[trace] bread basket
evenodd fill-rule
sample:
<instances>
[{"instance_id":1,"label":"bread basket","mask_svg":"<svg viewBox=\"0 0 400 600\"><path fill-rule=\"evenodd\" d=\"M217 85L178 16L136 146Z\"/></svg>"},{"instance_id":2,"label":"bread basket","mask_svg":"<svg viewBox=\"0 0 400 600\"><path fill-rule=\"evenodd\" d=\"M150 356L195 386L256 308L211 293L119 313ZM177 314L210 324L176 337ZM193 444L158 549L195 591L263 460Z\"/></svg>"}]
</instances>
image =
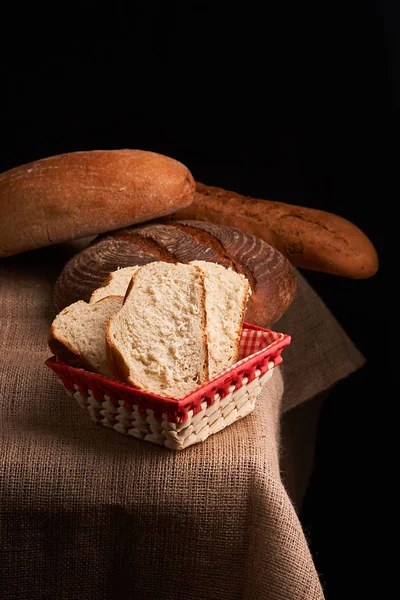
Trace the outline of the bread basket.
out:
<instances>
[{"instance_id":1,"label":"bread basket","mask_svg":"<svg viewBox=\"0 0 400 600\"><path fill-rule=\"evenodd\" d=\"M53 356L47 359L45 364L57 374L68 394L76 400L82 408L86 410L94 421L122 433L175 450L181 450L204 440L252 412L260 392L272 375L274 368L282 362L282 350L292 341L289 335L244 323L240 344L239 359L237 363L216 377L202 385L181 399L174 399L147 392L88 371L65 364L58 358Z\"/></svg>"}]
</instances>

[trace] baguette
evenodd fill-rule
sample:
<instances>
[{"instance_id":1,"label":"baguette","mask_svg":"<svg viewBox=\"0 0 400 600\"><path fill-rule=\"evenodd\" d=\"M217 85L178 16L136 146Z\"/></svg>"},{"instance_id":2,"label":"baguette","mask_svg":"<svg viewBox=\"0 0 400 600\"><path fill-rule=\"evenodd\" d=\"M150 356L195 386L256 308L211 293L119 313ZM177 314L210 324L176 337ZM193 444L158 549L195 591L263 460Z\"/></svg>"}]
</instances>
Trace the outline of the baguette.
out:
<instances>
[{"instance_id":1,"label":"baguette","mask_svg":"<svg viewBox=\"0 0 400 600\"><path fill-rule=\"evenodd\" d=\"M175 220L190 219L213 222L217 224L239 228L250 234L257 236L280 251L295 267L319 271L351 278L368 278L375 274L378 268L378 259L376 251L370 240L358 227L342 217L320 210L282 203L251 198L219 188L197 183L194 201L190 206L177 211L171 218Z\"/></svg>"},{"instance_id":2,"label":"baguette","mask_svg":"<svg viewBox=\"0 0 400 600\"><path fill-rule=\"evenodd\" d=\"M192 202L195 186L192 175L182 163L163 155L139 150L98 150L83 152L75 152L54 156L17 167L0 175L0 258L57 243L93 235L167 215Z\"/></svg>"}]
</instances>

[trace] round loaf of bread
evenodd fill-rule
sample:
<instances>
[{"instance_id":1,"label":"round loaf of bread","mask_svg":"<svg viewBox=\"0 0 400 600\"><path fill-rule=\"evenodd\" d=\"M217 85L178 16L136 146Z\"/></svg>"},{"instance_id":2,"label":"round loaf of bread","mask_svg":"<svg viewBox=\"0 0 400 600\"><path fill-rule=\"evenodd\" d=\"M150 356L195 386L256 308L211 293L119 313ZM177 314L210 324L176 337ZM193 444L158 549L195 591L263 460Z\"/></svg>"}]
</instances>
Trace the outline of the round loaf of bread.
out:
<instances>
[{"instance_id":1,"label":"round loaf of bread","mask_svg":"<svg viewBox=\"0 0 400 600\"><path fill-rule=\"evenodd\" d=\"M50 157L17 167L0 175L0 258L56 243L101 233L167 215L189 204L194 199L195 183L189 170L181 163L169 157L155 153L138 150L96 150L98 151L75 152Z\"/></svg>"},{"instance_id":2,"label":"round loaf of bread","mask_svg":"<svg viewBox=\"0 0 400 600\"><path fill-rule=\"evenodd\" d=\"M245 321L262 326L272 326L286 311L293 300L296 287L296 277L294 269L286 257L277 250L259 238L232 227L197 221L175 221L171 223L159 222L119 230L98 237L88 246L76 254L66 264L56 282L54 290L54 302L57 312L78 300L89 301L93 291L99 287L112 271L129 266L142 265L159 260L170 262L188 263L194 260L203 260L224 265L242 274L248 279L252 291L245 316Z\"/></svg>"}]
</instances>

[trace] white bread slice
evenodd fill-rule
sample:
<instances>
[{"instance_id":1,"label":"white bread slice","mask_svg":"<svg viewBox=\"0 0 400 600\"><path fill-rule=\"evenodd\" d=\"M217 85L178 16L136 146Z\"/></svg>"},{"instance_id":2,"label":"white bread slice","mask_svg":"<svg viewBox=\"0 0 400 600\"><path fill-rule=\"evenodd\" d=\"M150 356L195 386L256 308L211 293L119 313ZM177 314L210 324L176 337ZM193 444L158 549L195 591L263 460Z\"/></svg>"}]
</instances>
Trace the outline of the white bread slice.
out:
<instances>
[{"instance_id":1,"label":"white bread slice","mask_svg":"<svg viewBox=\"0 0 400 600\"><path fill-rule=\"evenodd\" d=\"M103 298L111 295L124 297L131 279L132 277L140 267L138 266L132 266L119 269L110 273L110 274L101 285L98 289L94 290L89 301L91 303L97 302Z\"/></svg>"},{"instance_id":2,"label":"white bread slice","mask_svg":"<svg viewBox=\"0 0 400 600\"><path fill-rule=\"evenodd\" d=\"M48 344L53 353L69 364L82 367L108 377L112 377L112 372L108 364L106 350L105 330L108 319L122 308L123 297L115 296L109 296L92 305L82 301L77 301L60 312L54 320L51 326Z\"/></svg>"},{"instance_id":3,"label":"white bread slice","mask_svg":"<svg viewBox=\"0 0 400 600\"><path fill-rule=\"evenodd\" d=\"M116 314L110 318L106 330L107 352L109 363L116 378L127 382L136 387L162 395L177 398L183 397L208 379L208 357L207 344L204 275L201 270L192 265L155 262L141 267L132 278L125 297L123 308Z\"/></svg>"},{"instance_id":4,"label":"white bread slice","mask_svg":"<svg viewBox=\"0 0 400 600\"><path fill-rule=\"evenodd\" d=\"M207 325L207 330L209 361L209 374L210 378L214 377L230 366L237 362L239 354L239 348L243 322L248 298L251 292L249 283L243 275L216 263L197 260L189 263L199 267L205 274Z\"/></svg>"}]
</instances>

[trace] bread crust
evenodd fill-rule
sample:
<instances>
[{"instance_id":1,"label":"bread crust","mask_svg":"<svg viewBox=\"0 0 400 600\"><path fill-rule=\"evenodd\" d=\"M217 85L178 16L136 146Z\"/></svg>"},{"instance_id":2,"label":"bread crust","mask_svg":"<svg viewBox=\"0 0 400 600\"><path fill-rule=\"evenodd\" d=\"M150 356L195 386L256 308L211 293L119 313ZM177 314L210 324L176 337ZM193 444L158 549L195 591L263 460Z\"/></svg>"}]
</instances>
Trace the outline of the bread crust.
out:
<instances>
[{"instance_id":1,"label":"bread crust","mask_svg":"<svg viewBox=\"0 0 400 600\"><path fill-rule=\"evenodd\" d=\"M194 260L205 260L221 264L243 274L249 282L252 292L245 314L246 321L262 326L272 326L287 310L294 298L296 287L296 274L290 262L277 250L259 238L237 229L200 221L184 221L140 226L117 231L101 236L89 246L78 253L66 264L55 283L54 292L54 303L58 311L78 299L89 300L94 289L98 288L110 272L122 267L147 264L154 261L167 259L171 262L190 262ZM140 248L136 245L139 237L142 242Z\"/></svg>"},{"instance_id":2,"label":"bread crust","mask_svg":"<svg viewBox=\"0 0 400 600\"><path fill-rule=\"evenodd\" d=\"M238 325L236 336L237 341L235 351L234 359L231 364L234 364L238 361L240 350L240 342L243 325L247 306L248 298L249 298L250 286L248 282L246 282L246 292L243 301L241 311L241 316Z\"/></svg>"},{"instance_id":3,"label":"bread crust","mask_svg":"<svg viewBox=\"0 0 400 600\"><path fill-rule=\"evenodd\" d=\"M190 219L210 222L233 227L237 227L251 234L259 237L280 251L296 267L324 272L351 278L368 278L375 274L378 269L378 258L377 253L371 241L356 225L341 217L321 210L283 203L247 197L234 192L196 182L196 192L193 204L176 212L171 218L176 221Z\"/></svg>"},{"instance_id":4,"label":"bread crust","mask_svg":"<svg viewBox=\"0 0 400 600\"><path fill-rule=\"evenodd\" d=\"M111 274L97 287L102 288L107 287L108 284L112 281L113 277L113 273L109 273ZM89 300L89 303L96 303L95 296L95 294L96 290L94 290Z\"/></svg>"},{"instance_id":5,"label":"bread crust","mask_svg":"<svg viewBox=\"0 0 400 600\"><path fill-rule=\"evenodd\" d=\"M105 297L98 299L100 300L96 300L97 293L96 293L98 289L101 289L106 287L112 282L115 277L115 274L118 273L118 270L110 273L106 279L102 282L96 290L94 290L89 300L89 304L97 303L98 302ZM126 291L125 294L126 296Z\"/></svg>"},{"instance_id":6,"label":"bread crust","mask_svg":"<svg viewBox=\"0 0 400 600\"><path fill-rule=\"evenodd\" d=\"M17 167L0 175L0 208L2 217L0 224L0 258L45 246L100 233L167 215L188 204L193 200L195 185L191 172L182 163L161 154L139 150L124 149L120 150L99 150L76 152L53 156Z\"/></svg>"},{"instance_id":7,"label":"bread crust","mask_svg":"<svg viewBox=\"0 0 400 600\"><path fill-rule=\"evenodd\" d=\"M121 382L130 383L129 378L129 369L127 364L123 356L112 341L109 331L111 326L112 320L113 317L110 317L107 322L106 329L106 353L107 361L112 372L115 378Z\"/></svg>"},{"instance_id":8,"label":"bread crust","mask_svg":"<svg viewBox=\"0 0 400 600\"><path fill-rule=\"evenodd\" d=\"M126 291L124 298L124 304L131 293L133 288L134 282L140 270L139 268L138 271L132 276L129 284Z\"/></svg>"},{"instance_id":9,"label":"bread crust","mask_svg":"<svg viewBox=\"0 0 400 600\"><path fill-rule=\"evenodd\" d=\"M204 381L208 381L209 377L209 371L208 348L207 323L206 302L205 276L202 270L196 265L191 265L194 266L200 278L202 284L201 288L202 292L202 303L203 301L202 319L203 348L205 358L203 368Z\"/></svg>"},{"instance_id":10,"label":"bread crust","mask_svg":"<svg viewBox=\"0 0 400 600\"><path fill-rule=\"evenodd\" d=\"M293 267L284 255L258 237L247 233L235 227L228 227L209 222L187 220L178 222L179 227L184 226L198 240L198 234L205 234L214 239L213 248L221 260L214 261L229 267L245 276L249 282L252 290L252 294L246 310L246 320L251 323L263 326L271 326L284 314L293 300L296 289L296 277ZM207 260L212 260L210 256Z\"/></svg>"},{"instance_id":11,"label":"bread crust","mask_svg":"<svg viewBox=\"0 0 400 600\"><path fill-rule=\"evenodd\" d=\"M116 378L123 382L130 383L133 385L129 376L129 368L123 356L113 342L110 333L111 324L115 314L107 320L105 335L106 339L106 356L110 368ZM139 273L140 269L138 269L131 279L124 297L123 305L124 305L133 288L133 283Z\"/></svg>"},{"instance_id":12,"label":"bread crust","mask_svg":"<svg viewBox=\"0 0 400 600\"><path fill-rule=\"evenodd\" d=\"M51 324L47 342L50 349L54 355L61 359L65 363L77 368L82 368L92 372L98 373L98 370L83 356L66 341L59 338L56 333L55 320ZM108 296L107 298L103 298L98 301L98 303L110 298L119 298L119 296ZM87 304L83 301L77 301L83 304ZM65 307L64 311L69 307ZM60 314L62 314L62 310Z\"/></svg>"},{"instance_id":13,"label":"bread crust","mask_svg":"<svg viewBox=\"0 0 400 600\"><path fill-rule=\"evenodd\" d=\"M48 338L48 345L52 353L65 363L78 368L83 368L89 370L93 370L90 364L83 360L80 354L75 352L69 345L60 341L57 337L55 333L53 325L52 324Z\"/></svg>"},{"instance_id":14,"label":"bread crust","mask_svg":"<svg viewBox=\"0 0 400 600\"><path fill-rule=\"evenodd\" d=\"M92 365L88 362L67 342L60 339L57 335L56 331L55 320L53 320L50 329L47 342L50 350L64 362L73 366L80 368L84 368L93 371ZM61 315L69 307L67 307L59 314ZM76 303L84 304L83 300Z\"/></svg>"}]
</instances>

